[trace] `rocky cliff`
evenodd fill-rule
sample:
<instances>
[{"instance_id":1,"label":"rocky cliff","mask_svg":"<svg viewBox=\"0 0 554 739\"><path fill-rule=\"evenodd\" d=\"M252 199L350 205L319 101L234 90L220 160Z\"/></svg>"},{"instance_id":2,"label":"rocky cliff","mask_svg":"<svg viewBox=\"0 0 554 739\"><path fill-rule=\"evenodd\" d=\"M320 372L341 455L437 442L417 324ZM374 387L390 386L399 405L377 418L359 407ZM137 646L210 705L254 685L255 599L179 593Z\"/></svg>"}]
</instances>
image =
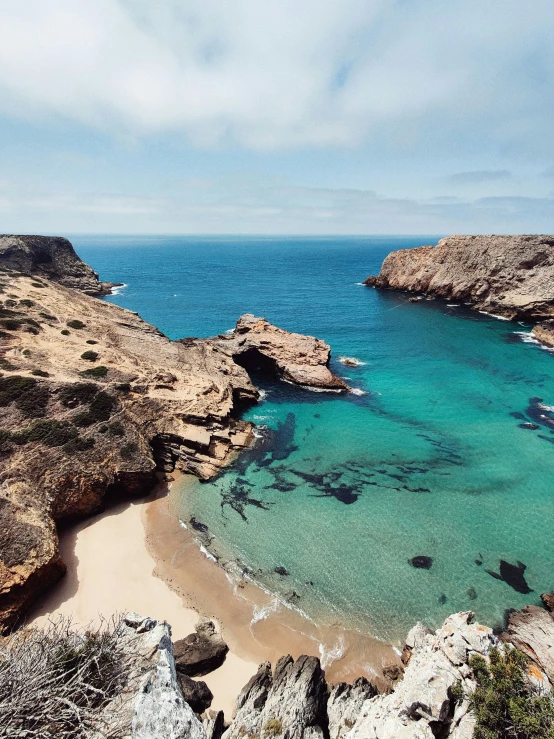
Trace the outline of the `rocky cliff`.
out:
<instances>
[{"instance_id":1,"label":"rocky cliff","mask_svg":"<svg viewBox=\"0 0 554 739\"><path fill-rule=\"evenodd\" d=\"M494 700L514 700L515 714L523 720L525 709L524 695L539 696L550 706L553 674L552 649L554 619L548 610L527 608L511 615L508 631L497 638L490 628L474 622L472 612L453 614L434 633L418 622L409 632L403 654L405 669L387 693L381 694L363 677L350 684L329 685L317 657L282 657L274 667L265 662L238 695L235 714L231 718L208 710L212 697L205 684L188 676L193 665L195 675L204 675L222 663L212 661L215 649L221 653L224 644L211 623L202 621L194 634L173 645L169 624L129 613L109 631L108 654L97 634L90 647L103 654L104 661L117 676L107 688L101 681L95 685L103 700L87 705L87 725L102 728L84 736L114 736L141 739L402 739L472 739L477 724L471 702L483 671L499 655L509 655L514 645L525 651L532 660L522 666L516 694L494 695ZM20 634L13 648L0 646L10 674L16 676L26 700L18 700L18 710L14 716L9 692L0 689L0 716L7 715L12 730L26 724L26 706L32 706L31 693L37 681L25 680L26 661L25 640ZM495 731L474 736L546 736L533 724L538 718L531 712L530 723L521 726L535 732ZM76 634L68 639L87 662L85 635ZM510 691L506 673L498 672L503 691ZM43 736L48 738L48 716L41 712ZM34 652L41 642L34 630L30 639ZM552 595L543 597L548 606L553 600ZM198 700L198 693L206 693L204 702ZM81 695L74 700L82 706Z\"/></svg>"},{"instance_id":2,"label":"rocky cliff","mask_svg":"<svg viewBox=\"0 0 554 739\"><path fill-rule=\"evenodd\" d=\"M554 236L523 235L519 236L453 236L440 240L436 246L426 246L392 252L385 259L378 276L369 276L364 284L375 287L402 290L470 303L474 308L509 318L534 321L554 316Z\"/></svg>"},{"instance_id":3,"label":"rocky cliff","mask_svg":"<svg viewBox=\"0 0 554 739\"><path fill-rule=\"evenodd\" d=\"M275 376L308 386L343 390L347 387L328 370L329 346L317 340L280 330L260 318L246 316L239 320L235 334L201 340L189 339L174 343L134 313L96 299L56 281L22 274L18 271L0 270L0 406L2 410L0 437L0 631L10 626L37 595L62 576L65 568L59 556L56 523L87 516L101 509L110 496L146 494L162 475L176 468L208 480L233 459L236 452L253 443L252 425L238 419L241 409L260 397L244 366L262 365Z\"/></svg>"},{"instance_id":4,"label":"rocky cliff","mask_svg":"<svg viewBox=\"0 0 554 739\"><path fill-rule=\"evenodd\" d=\"M42 276L71 288L80 290L90 295L109 295L114 283L100 282L97 273L77 256L71 243L66 238L26 235L0 235L0 267L11 270L38 276Z\"/></svg>"}]
</instances>

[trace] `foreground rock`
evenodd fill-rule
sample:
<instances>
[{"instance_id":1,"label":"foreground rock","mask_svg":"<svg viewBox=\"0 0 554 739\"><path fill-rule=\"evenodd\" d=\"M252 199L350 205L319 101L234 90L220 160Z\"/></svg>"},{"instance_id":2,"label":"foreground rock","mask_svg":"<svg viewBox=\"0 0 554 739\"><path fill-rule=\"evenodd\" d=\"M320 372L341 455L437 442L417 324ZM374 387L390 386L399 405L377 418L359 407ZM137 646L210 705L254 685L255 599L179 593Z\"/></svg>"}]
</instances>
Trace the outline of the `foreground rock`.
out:
<instances>
[{"instance_id":1,"label":"foreground rock","mask_svg":"<svg viewBox=\"0 0 554 739\"><path fill-rule=\"evenodd\" d=\"M115 283L100 282L97 273L77 256L72 245L67 239L59 237L0 235L0 267L11 270L46 278L72 288L80 290L90 295L109 295Z\"/></svg>"},{"instance_id":2,"label":"foreground rock","mask_svg":"<svg viewBox=\"0 0 554 739\"><path fill-rule=\"evenodd\" d=\"M269 663L263 664L238 697L236 716L231 726L224 734L224 739L241 739L246 736L273 737L281 736L285 739L322 739L327 736L328 724L327 709L328 688L318 658L303 656L295 661L288 655L277 662L273 676Z\"/></svg>"},{"instance_id":3,"label":"foreground rock","mask_svg":"<svg viewBox=\"0 0 554 739\"><path fill-rule=\"evenodd\" d=\"M554 682L554 616L552 609L554 602L554 594L545 594L541 596L546 607L528 606L519 611L514 611L509 614L507 627L501 638L514 645L529 656L538 667L546 673L552 682Z\"/></svg>"},{"instance_id":4,"label":"foreground rock","mask_svg":"<svg viewBox=\"0 0 554 739\"><path fill-rule=\"evenodd\" d=\"M205 675L221 666L225 660L229 648L219 633L217 633L214 624L210 620L201 619L196 628L196 632L176 642L174 646L174 652L177 672L190 677L195 677Z\"/></svg>"},{"instance_id":5,"label":"foreground rock","mask_svg":"<svg viewBox=\"0 0 554 739\"><path fill-rule=\"evenodd\" d=\"M378 276L369 276L364 283L375 287L409 291L473 304L475 308L512 319L533 320L554 316L554 236L528 235L524 236L453 236L440 240L437 245L394 251L386 257Z\"/></svg>"},{"instance_id":6,"label":"foreground rock","mask_svg":"<svg viewBox=\"0 0 554 739\"><path fill-rule=\"evenodd\" d=\"M0 442L0 632L10 627L38 595L62 576L66 567L59 557L56 524L98 513L110 498L146 495L160 478L176 469L207 479L217 474L238 452L253 443L252 424L237 419L242 409L260 397L246 370L234 360L244 347L238 337L230 341L220 338L173 342L132 312L101 301L61 283L0 269L0 406L2 413ZM259 319L265 331L254 331L248 347L271 345L276 376L298 376L305 359L308 369L302 380L319 388L327 371L329 385L335 381L324 365L329 348L317 340L288 334ZM237 323L239 332L251 322L248 316Z\"/></svg>"},{"instance_id":7,"label":"foreground rock","mask_svg":"<svg viewBox=\"0 0 554 739\"><path fill-rule=\"evenodd\" d=\"M545 346L554 348L554 320L547 320L536 325L533 329L532 334Z\"/></svg>"}]
</instances>

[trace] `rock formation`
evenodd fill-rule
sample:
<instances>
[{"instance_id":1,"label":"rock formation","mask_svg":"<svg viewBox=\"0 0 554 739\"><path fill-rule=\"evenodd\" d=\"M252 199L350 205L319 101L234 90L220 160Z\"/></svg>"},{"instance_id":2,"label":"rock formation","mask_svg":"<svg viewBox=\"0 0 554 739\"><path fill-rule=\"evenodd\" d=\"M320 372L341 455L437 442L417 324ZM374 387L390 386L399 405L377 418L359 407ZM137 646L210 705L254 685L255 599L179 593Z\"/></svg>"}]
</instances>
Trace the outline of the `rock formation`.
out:
<instances>
[{"instance_id":1,"label":"rock formation","mask_svg":"<svg viewBox=\"0 0 554 739\"><path fill-rule=\"evenodd\" d=\"M541 596L546 607L528 606L519 611L514 611L509 614L506 631L502 635L503 640L513 644L530 657L548 676L554 683L554 614L551 609L554 604L554 594L544 594Z\"/></svg>"},{"instance_id":2,"label":"rock formation","mask_svg":"<svg viewBox=\"0 0 554 739\"><path fill-rule=\"evenodd\" d=\"M0 405L3 414L0 429L0 527L0 632L12 625L32 600L63 575L65 567L59 556L56 523L81 518L101 510L108 497L145 495L161 476L176 468L208 480L230 462L238 451L253 443L252 424L237 419L242 408L260 397L246 370L234 358L252 350L270 358L276 375L317 387L345 387L326 367L330 350L323 342L288 333L250 316L238 320L236 337L173 342L133 313L61 284L65 275L57 273L55 281L30 276L0 268L0 371ZM17 269L34 269L33 263L22 260ZM9 254L26 255L18 247ZM65 264L57 254L55 265Z\"/></svg>"},{"instance_id":3,"label":"rock formation","mask_svg":"<svg viewBox=\"0 0 554 739\"><path fill-rule=\"evenodd\" d=\"M436 246L426 246L392 252L385 259L378 275L366 278L365 285L407 291L470 303L475 308L512 319L533 320L554 317L554 236L525 235L521 236L453 236L440 240Z\"/></svg>"},{"instance_id":4,"label":"rock formation","mask_svg":"<svg viewBox=\"0 0 554 739\"><path fill-rule=\"evenodd\" d=\"M77 256L71 243L66 238L25 235L0 235L0 268L2 268L46 278L72 288L80 290L90 295L102 296L110 294L114 283L100 282L97 273Z\"/></svg>"},{"instance_id":5,"label":"rock formation","mask_svg":"<svg viewBox=\"0 0 554 739\"><path fill-rule=\"evenodd\" d=\"M348 390L346 383L331 373L328 367L330 356L330 348L328 344L313 337L285 331L272 325L264 319L246 313L239 320L233 333L220 336L217 345L220 350L228 354L239 364L247 369L262 370L294 384L311 388L342 391Z\"/></svg>"},{"instance_id":6,"label":"rock formation","mask_svg":"<svg viewBox=\"0 0 554 739\"><path fill-rule=\"evenodd\" d=\"M210 620L201 619L194 633L176 642L174 646L174 650L177 672L190 677L202 676L220 667L225 660L228 651L228 647L216 630L214 624Z\"/></svg>"},{"instance_id":7,"label":"rock formation","mask_svg":"<svg viewBox=\"0 0 554 739\"><path fill-rule=\"evenodd\" d=\"M550 319L551 320L542 321L534 327L532 333L545 346L554 348L554 320Z\"/></svg>"}]
</instances>

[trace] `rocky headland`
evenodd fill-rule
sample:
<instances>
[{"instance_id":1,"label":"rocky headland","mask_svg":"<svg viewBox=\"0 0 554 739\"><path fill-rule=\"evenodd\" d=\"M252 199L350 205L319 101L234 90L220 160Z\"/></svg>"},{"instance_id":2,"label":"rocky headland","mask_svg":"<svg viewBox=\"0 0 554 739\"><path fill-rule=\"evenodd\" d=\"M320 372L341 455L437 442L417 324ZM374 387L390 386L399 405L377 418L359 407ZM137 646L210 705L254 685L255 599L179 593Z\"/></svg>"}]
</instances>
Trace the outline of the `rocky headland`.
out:
<instances>
[{"instance_id":1,"label":"rocky headland","mask_svg":"<svg viewBox=\"0 0 554 739\"><path fill-rule=\"evenodd\" d=\"M96 274L78 258L66 239L39 237L4 237L0 245L0 405L3 411L0 432L0 529L0 630L11 627L35 598L63 575L65 567L58 553L57 525L88 516L102 508L110 497L145 495L160 478L176 469L207 479L217 474L239 451L253 443L252 424L239 420L240 411L260 397L245 368L257 367L289 382L318 389L347 390L347 385L328 370L330 347L317 339L289 333L251 315L240 318L234 333L213 338L172 341L134 313L90 296L101 292Z\"/></svg>"},{"instance_id":2,"label":"rocky headland","mask_svg":"<svg viewBox=\"0 0 554 739\"><path fill-rule=\"evenodd\" d=\"M378 276L370 276L364 281L367 286L403 291L463 302L476 309L507 318L541 323L535 330L535 334L541 341L554 343L554 331L550 320L554 315L554 236L542 235L488 236L465 236L455 235L440 240L436 246L425 246L392 252L385 258Z\"/></svg>"}]
</instances>

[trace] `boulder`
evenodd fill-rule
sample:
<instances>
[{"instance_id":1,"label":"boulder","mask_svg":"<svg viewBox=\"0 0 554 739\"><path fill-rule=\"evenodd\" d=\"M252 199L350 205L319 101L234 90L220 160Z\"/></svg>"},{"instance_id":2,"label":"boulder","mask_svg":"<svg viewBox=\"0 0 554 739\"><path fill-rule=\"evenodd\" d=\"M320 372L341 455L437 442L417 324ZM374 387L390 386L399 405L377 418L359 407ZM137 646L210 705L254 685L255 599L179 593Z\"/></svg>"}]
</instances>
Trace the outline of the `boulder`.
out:
<instances>
[{"instance_id":1,"label":"boulder","mask_svg":"<svg viewBox=\"0 0 554 739\"><path fill-rule=\"evenodd\" d=\"M213 699L213 695L204 681L197 681L178 671L177 676L178 682L185 700L196 714L203 714L211 705Z\"/></svg>"},{"instance_id":2,"label":"boulder","mask_svg":"<svg viewBox=\"0 0 554 739\"><path fill-rule=\"evenodd\" d=\"M228 646L216 631L215 626L210 620L201 619L194 633L174 643L174 651L176 668L179 673L191 677L201 676L210 673L222 665L225 660L228 650Z\"/></svg>"},{"instance_id":3,"label":"boulder","mask_svg":"<svg viewBox=\"0 0 554 739\"><path fill-rule=\"evenodd\" d=\"M502 639L513 644L525 653L547 674L551 681L554 681L554 615L545 609L537 606L526 606L522 610L510 613L506 630L502 635Z\"/></svg>"}]
</instances>

